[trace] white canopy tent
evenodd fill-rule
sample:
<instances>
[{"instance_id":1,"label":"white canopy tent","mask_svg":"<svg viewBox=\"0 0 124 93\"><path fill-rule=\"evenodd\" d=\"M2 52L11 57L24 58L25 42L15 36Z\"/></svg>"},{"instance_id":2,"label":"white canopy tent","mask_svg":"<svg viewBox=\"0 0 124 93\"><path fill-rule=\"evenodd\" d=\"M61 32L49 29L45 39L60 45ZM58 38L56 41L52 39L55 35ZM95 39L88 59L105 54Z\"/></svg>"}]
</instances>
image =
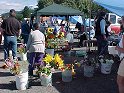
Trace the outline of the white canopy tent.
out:
<instances>
[{"instance_id":1,"label":"white canopy tent","mask_svg":"<svg viewBox=\"0 0 124 93\"><path fill-rule=\"evenodd\" d=\"M93 2L101 6L114 13L120 16L123 16L124 14L124 2L123 4L124 0L93 0Z\"/></svg>"}]
</instances>

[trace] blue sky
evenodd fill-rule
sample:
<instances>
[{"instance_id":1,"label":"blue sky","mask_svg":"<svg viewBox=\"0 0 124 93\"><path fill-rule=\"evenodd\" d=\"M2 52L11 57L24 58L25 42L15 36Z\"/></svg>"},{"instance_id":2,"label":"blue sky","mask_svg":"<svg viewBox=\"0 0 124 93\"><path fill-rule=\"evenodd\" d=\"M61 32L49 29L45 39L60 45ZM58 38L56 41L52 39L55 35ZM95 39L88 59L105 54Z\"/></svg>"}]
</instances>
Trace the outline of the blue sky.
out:
<instances>
[{"instance_id":1,"label":"blue sky","mask_svg":"<svg viewBox=\"0 0 124 93\"><path fill-rule=\"evenodd\" d=\"M37 3L37 0L0 0L0 14L7 12L9 12L10 9L15 9L17 11L21 10L25 7L23 6L29 6L36 7Z\"/></svg>"}]
</instances>

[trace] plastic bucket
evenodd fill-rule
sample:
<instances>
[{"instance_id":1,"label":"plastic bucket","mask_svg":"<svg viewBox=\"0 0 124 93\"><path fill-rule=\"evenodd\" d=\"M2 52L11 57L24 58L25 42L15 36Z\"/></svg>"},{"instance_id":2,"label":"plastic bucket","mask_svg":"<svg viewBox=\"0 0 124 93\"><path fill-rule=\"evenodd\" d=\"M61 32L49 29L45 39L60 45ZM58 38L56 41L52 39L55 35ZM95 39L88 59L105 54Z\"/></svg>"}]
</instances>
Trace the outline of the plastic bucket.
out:
<instances>
[{"instance_id":1,"label":"plastic bucket","mask_svg":"<svg viewBox=\"0 0 124 93\"><path fill-rule=\"evenodd\" d=\"M45 86L52 85L52 72L49 76L41 75L40 74L41 85Z\"/></svg>"},{"instance_id":2,"label":"plastic bucket","mask_svg":"<svg viewBox=\"0 0 124 93\"><path fill-rule=\"evenodd\" d=\"M89 77L93 77L94 71L94 67L92 66L86 66L85 64L84 69L84 76Z\"/></svg>"},{"instance_id":3,"label":"plastic bucket","mask_svg":"<svg viewBox=\"0 0 124 93\"><path fill-rule=\"evenodd\" d=\"M62 72L62 81L65 82L71 82L72 80L72 70L66 70Z\"/></svg>"},{"instance_id":4,"label":"plastic bucket","mask_svg":"<svg viewBox=\"0 0 124 93\"><path fill-rule=\"evenodd\" d=\"M112 63L101 63L101 73L106 74L110 74L111 72Z\"/></svg>"},{"instance_id":5,"label":"plastic bucket","mask_svg":"<svg viewBox=\"0 0 124 93\"><path fill-rule=\"evenodd\" d=\"M28 87L28 70L27 72L20 74L16 76L16 88L19 90L26 90Z\"/></svg>"},{"instance_id":6,"label":"plastic bucket","mask_svg":"<svg viewBox=\"0 0 124 93\"><path fill-rule=\"evenodd\" d=\"M51 55L54 56L54 49L46 49L46 53Z\"/></svg>"}]
</instances>

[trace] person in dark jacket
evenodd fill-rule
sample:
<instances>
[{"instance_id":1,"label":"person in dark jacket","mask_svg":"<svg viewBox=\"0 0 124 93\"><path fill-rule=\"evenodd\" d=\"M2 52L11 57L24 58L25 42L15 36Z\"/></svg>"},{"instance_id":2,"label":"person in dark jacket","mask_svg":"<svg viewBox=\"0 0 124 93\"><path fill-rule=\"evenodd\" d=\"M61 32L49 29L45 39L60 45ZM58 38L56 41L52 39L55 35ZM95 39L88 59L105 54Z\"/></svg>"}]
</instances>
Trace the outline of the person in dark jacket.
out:
<instances>
[{"instance_id":1,"label":"person in dark jacket","mask_svg":"<svg viewBox=\"0 0 124 93\"><path fill-rule=\"evenodd\" d=\"M98 50L98 54L101 55L109 53L108 52L108 44L106 35L105 26L106 26L105 15L106 13L103 11L102 10L99 14L98 18L96 22L96 28L95 35L97 40Z\"/></svg>"},{"instance_id":2,"label":"person in dark jacket","mask_svg":"<svg viewBox=\"0 0 124 93\"><path fill-rule=\"evenodd\" d=\"M7 19L3 20L3 22L1 26L3 29L3 31L4 35L3 33L4 39L4 59L7 59L9 56L9 47L11 46L12 51L12 55L14 59L17 55L17 37L20 35L21 31L21 25L19 21L14 17L16 17L16 13L14 9L11 9L9 13L10 15Z\"/></svg>"},{"instance_id":3,"label":"person in dark jacket","mask_svg":"<svg viewBox=\"0 0 124 93\"><path fill-rule=\"evenodd\" d=\"M21 35L23 40L24 38L24 44L27 44L28 39L31 29L30 31L30 27L28 21L29 20L23 20L25 21L21 24L21 28L22 32Z\"/></svg>"}]
</instances>

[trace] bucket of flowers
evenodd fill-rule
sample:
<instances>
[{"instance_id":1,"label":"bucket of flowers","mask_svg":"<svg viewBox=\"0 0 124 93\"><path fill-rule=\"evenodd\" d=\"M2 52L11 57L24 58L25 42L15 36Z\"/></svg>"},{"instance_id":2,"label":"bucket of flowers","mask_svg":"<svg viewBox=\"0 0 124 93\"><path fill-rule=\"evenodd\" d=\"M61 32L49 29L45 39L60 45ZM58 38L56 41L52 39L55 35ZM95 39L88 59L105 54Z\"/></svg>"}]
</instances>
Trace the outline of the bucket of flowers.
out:
<instances>
[{"instance_id":1,"label":"bucket of flowers","mask_svg":"<svg viewBox=\"0 0 124 93\"><path fill-rule=\"evenodd\" d=\"M41 85L44 86L52 85L52 76L51 67L47 65L45 66L39 66L38 69L37 74L39 74L41 82Z\"/></svg>"},{"instance_id":2,"label":"bucket of flowers","mask_svg":"<svg viewBox=\"0 0 124 93\"><path fill-rule=\"evenodd\" d=\"M61 55L57 54L54 55L56 56L49 55L51 54L46 54L46 55L43 59L43 61L45 65L46 66L39 66L37 72L38 75L39 73L41 81L41 85L45 86L52 85L52 73L56 70L54 69L58 69L62 67L63 65L63 61L61 57Z\"/></svg>"},{"instance_id":3,"label":"bucket of flowers","mask_svg":"<svg viewBox=\"0 0 124 93\"><path fill-rule=\"evenodd\" d=\"M90 57L87 53L83 58L83 59L78 62L77 61L77 65L80 67L83 67L84 72L84 76L87 77L93 77L94 71L94 67L95 69L96 63L95 58Z\"/></svg>"},{"instance_id":4,"label":"bucket of flowers","mask_svg":"<svg viewBox=\"0 0 124 93\"><path fill-rule=\"evenodd\" d=\"M71 64L66 64L61 68L62 72L62 81L65 82L71 82L72 80L72 69L73 65Z\"/></svg>"},{"instance_id":5,"label":"bucket of flowers","mask_svg":"<svg viewBox=\"0 0 124 93\"><path fill-rule=\"evenodd\" d=\"M15 75L16 79L16 88L19 90L24 90L28 88L28 67L29 63L26 61L19 61L16 59L13 60L9 58L5 60L5 63L8 69L10 69L10 72Z\"/></svg>"},{"instance_id":6,"label":"bucket of flowers","mask_svg":"<svg viewBox=\"0 0 124 93\"><path fill-rule=\"evenodd\" d=\"M106 74L110 74L111 72L112 65L114 62L112 58L108 55L104 56L100 56L99 60L101 64L101 73Z\"/></svg>"},{"instance_id":7,"label":"bucket of flowers","mask_svg":"<svg viewBox=\"0 0 124 93\"><path fill-rule=\"evenodd\" d=\"M50 54L54 56L54 50L57 46L56 35L54 35L52 30L49 31L49 28L46 35L46 44L45 42L46 46L45 44L46 48L46 53Z\"/></svg>"},{"instance_id":8,"label":"bucket of flowers","mask_svg":"<svg viewBox=\"0 0 124 93\"><path fill-rule=\"evenodd\" d=\"M21 44L18 48L19 55L18 53L18 55L21 60L27 60L27 57L26 48L25 44Z\"/></svg>"}]
</instances>

